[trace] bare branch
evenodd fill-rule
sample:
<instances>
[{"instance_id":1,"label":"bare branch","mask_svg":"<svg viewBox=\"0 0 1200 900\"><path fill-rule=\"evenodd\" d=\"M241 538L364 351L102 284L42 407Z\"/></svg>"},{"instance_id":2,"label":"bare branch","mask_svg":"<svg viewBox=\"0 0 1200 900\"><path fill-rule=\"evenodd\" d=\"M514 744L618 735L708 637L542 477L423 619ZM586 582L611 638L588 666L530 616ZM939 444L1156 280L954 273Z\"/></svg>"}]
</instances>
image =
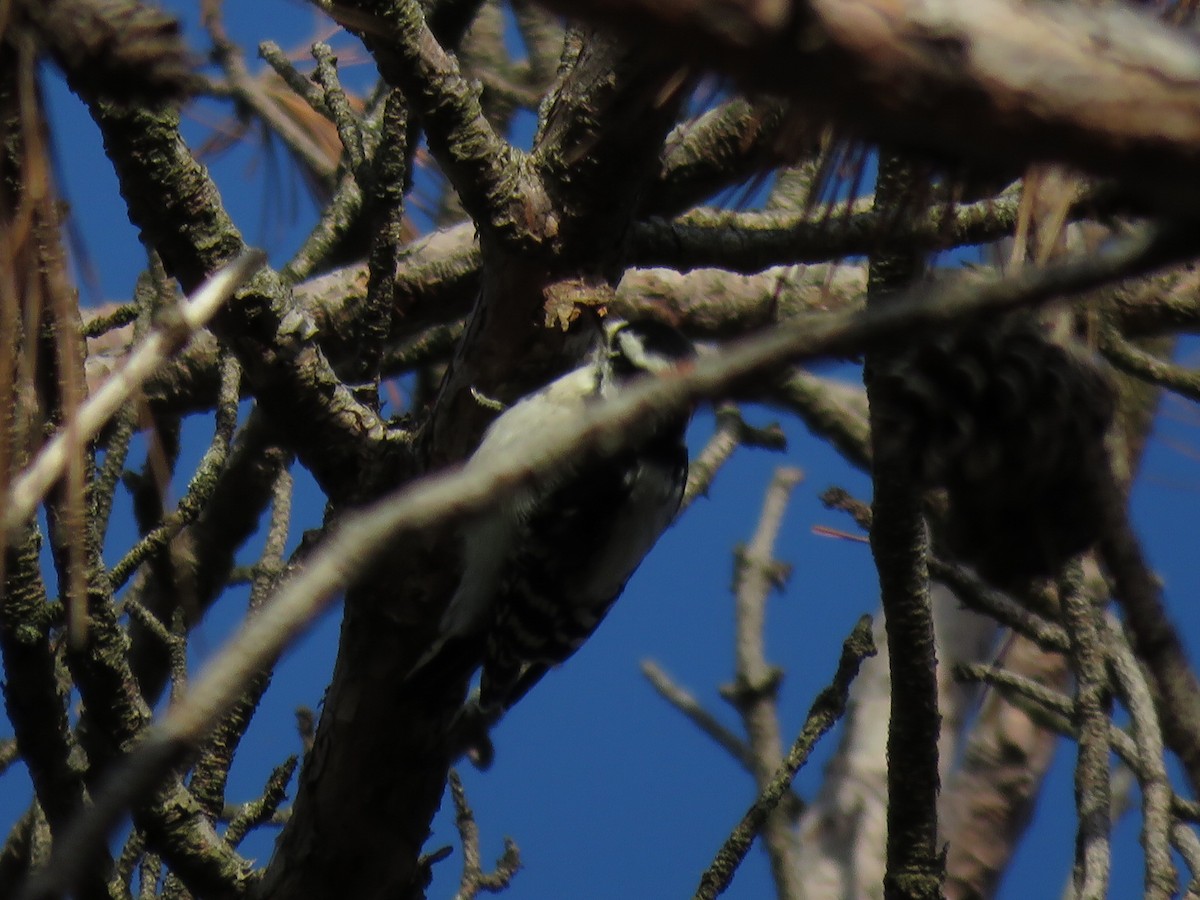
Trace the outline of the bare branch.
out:
<instances>
[{"instance_id":1,"label":"bare branch","mask_svg":"<svg viewBox=\"0 0 1200 900\"><path fill-rule=\"evenodd\" d=\"M1162 209L1189 215L1200 191L1194 164L1200 149L1200 53L1188 37L1126 7L991 0L962 4L948 0L896 3L873 0L804 0L767 4L743 0L715 3L710 0L588 0L582 3L553 0L547 4L576 16L602 21L625 32L652 36L680 59L736 77L745 86L788 95L817 117L831 119L866 138L955 158L962 157L1020 167L1033 160L1056 160L1118 179Z\"/></svg>"},{"instance_id":2,"label":"bare branch","mask_svg":"<svg viewBox=\"0 0 1200 900\"><path fill-rule=\"evenodd\" d=\"M1020 844L1059 742L1059 732L1043 726L1040 720L1009 701L1007 692L985 691L979 714L964 742L961 763L951 772L942 801L942 828L948 842L946 897L951 900L993 895ZM1065 692L1071 674L1063 654L1048 651L1019 633L1007 638L998 666L1031 682Z\"/></svg>"},{"instance_id":3,"label":"bare branch","mask_svg":"<svg viewBox=\"0 0 1200 900\"><path fill-rule=\"evenodd\" d=\"M682 270L709 267L750 274L772 266L824 262L865 253L915 249L936 250L991 242L1013 233L1020 201L1014 192L996 198L953 206L943 202L929 206L898 223L894 216L871 208L872 198L860 198L830 207L796 213L781 211L735 211L706 208L693 209L675 220L651 219L638 225L633 233L634 263L643 266L665 266Z\"/></svg>"},{"instance_id":4,"label":"bare branch","mask_svg":"<svg viewBox=\"0 0 1200 900\"><path fill-rule=\"evenodd\" d=\"M4 697L7 714L16 736L9 748L15 758L18 747L29 769L36 796L53 832L61 834L68 821L84 807L86 795L79 748L70 729L67 714L67 696L57 677L55 655L50 638L46 612L48 599L37 561L43 541L37 529L29 526L24 533L10 535L7 543L3 589L0 593L0 649L4 665ZM103 865L103 852L92 863Z\"/></svg>"},{"instance_id":5,"label":"bare branch","mask_svg":"<svg viewBox=\"0 0 1200 900\"><path fill-rule=\"evenodd\" d=\"M1107 893L1111 861L1110 830L1111 791L1110 787L1107 696L1109 687L1099 629L1101 612L1083 589L1081 564L1076 560L1068 566L1066 578L1062 579L1062 604L1064 625L1071 639L1071 658L1077 681L1074 718L1079 728L1079 754L1075 772L1075 790L1078 824L1075 854L1074 889L1081 898L1103 898Z\"/></svg>"},{"instance_id":6,"label":"bare branch","mask_svg":"<svg viewBox=\"0 0 1200 900\"><path fill-rule=\"evenodd\" d=\"M1106 533L1099 544L1101 556L1114 581L1114 595L1125 613L1135 652L1145 663L1152 674L1158 694L1159 713L1167 743L1183 762L1193 786L1200 785L1200 684L1188 661L1187 654L1162 601L1160 583L1148 566L1139 541L1131 526L1122 498L1110 495Z\"/></svg>"},{"instance_id":7,"label":"bare branch","mask_svg":"<svg viewBox=\"0 0 1200 900\"><path fill-rule=\"evenodd\" d=\"M480 104L480 87L463 79L454 57L447 53L429 27L419 3L407 1L387 4L380 19L325 0L316 1L336 21L365 34L369 46L386 46L388 52L380 56L381 69L390 82L402 88L419 115L428 136L430 147L477 227L510 240L525 240L526 220L515 213L519 208L549 208L538 184L525 170L524 156L491 129Z\"/></svg>"},{"instance_id":8,"label":"bare branch","mask_svg":"<svg viewBox=\"0 0 1200 900\"><path fill-rule=\"evenodd\" d=\"M716 430L698 456L689 462L688 481L679 511L680 515L699 497L706 494L714 481L720 468L728 461L739 446L759 447L779 451L785 449L786 441L781 428L777 425L760 428L753 427L746 423L737 407L729 404L722 404L715 410L717 425Z\"/></svg>"},{"instance_id":9,"label":"bare branch","mask_svg":"<svg viewBox=\"0 0 1200 900\"><path fill-rule=\"evenodd\" d=\"M696 900L709 900L724 892L767 818L788 790L796 773L804 764L818 739L830 729L844 713L850 686L863 660L874 655L870 618L863 616L844 644L837 671L831 684L820 693L811 707L804 726L771 781L745 814L702 877L695 895Z\"/></svg>"},{"instance_id":10,"label":"bare branch","mask_svg":"<svg viewBox=\"0 0 1200 900\"><path fill-rule=\"evenodd\" d=\"M328 141L322 141L320 132L309 123L306 128L280 99L281 91L270 88L280 83L268 72L265 77L255 77L249 72L241 49L228 38L217 16L205 15L204 23L212 40L214 60L220 65L225 77L224 90L246 106L281 140L310 176L323 186L330 186L337 171L337 158ZM266 42L260 49L260 54L275 70L285 84L311 108L319 112L323 111L323 100L313 83L299 74L273 42Z\"/></svg>"},{"instance_id":11,"label":"bare branch","mask_svg":"<svg viewBox=\"0 0 1200 900\"><path fill-rule=\"evenodd\" d=\"M211 677L197 683L189 701L175 708L165 721L164 737L191 740L203 732L212 712L228 703L228 693L258 661L278 651L336 596L355 566L348 561L366 559L393 538L395 532L464 516L499 500L503 495L585 447L626 434L633 420L678 408L693 398L711 394L759 369L772 367L784 359L799 359L898 338L905 328L926 328L939 322L1035 298L1066 274L1057 267L1017 276L1023 291L1010 283L996 282L990 291L981 286L969 296L954 298L948 292L922 291L923 296L860 315L805 317L698 363L693 369L630 390L625 396L598 406L593 416L560 434L540 436L539 446L491 471L468 466L456 474L425 479L382 501L354 519L347 519L311 562L303 578L289 584L267 612L253 621L210 666ZM1104 260L1071 275L1092 275L1116 262ZM1139 242L1131 256L1139 261L1145 246Z\"/></svg>"},{"instance_id":12,"label":"bare branch","mask_svg":"<svg viewBox=\"0 0 1200 900\"><path fill-rule=\"evenodd\" d=\"M955 676L965 680L981 682L1004 693L1014 704L1027 711L1039 722L1061 734L1073 738L1077 737L1078 729L1073 720L1074 701L1070 697L1025 676L991 666L972 664L963 664L956 667ZM1154 781L1153 771L1147 772L1142 768L1141 754L1132 737L1123 730L1110 723L1108 740L1113 750L1140 780ZM1170 801L1172 814L1193 823L1200 823L1200 803L1173 793Z\"/></svg>"},{"instance_id":13,"label":"bare branch","mask_svg":"<svg viewBox=\"0 0 1200 900\"><path fill-rule=\"evenodd\" d=\"M1103 618L1102 635L1113 674L1114 687L1130 714L1134 746L1139 755L1140 765L1135 771L1142 797L1142 843L1145 855L1147 897L1166 898L1174 894L1177 887L1176 873L1170 855L1172 801L1173 795L1165 764L1162 733L1152 691L1144 671L1134 656L1120 623L1110 615Z\"/></svg>"},{"instance_id":14,"label":"bare branch","mask_svg":"<svg viewBox=\"0 0 1200 900\"><path fill-rule=\"evenodd\" d=\"M748 773L753 774L753 761L750 750L745 741L728 729L689 692L677 684L654 662L648 660L641 663L642 673L660 696L739 762Z\"/></svg>"},{"instance_id":15,"label":"bare branch","mask_svg":"<svg viewBox=\"0 0 1200 900\"><path fill-rule=\"evenodd\" d=\"M773 558L774 548L791 493L804 477L799 469L778 467L766 492L758 526L748 545L738 553L735 566L735 675L733 684L721 691L740 713L746 732L758 790L764 791L783 759L776 696L782 672L766 663L764 646L766 602L772 590L781 587L787 571ZM763 823L763 836L779 898L801 898L801 874L796 865L797 842L787 810L776 808Z\"/></svg>"},{"instance_id":16,"label":"bare branch","mask_svg":"<svg viewBox=\"0 0 1200 900\"><path fill-rule=\"evenodd\" d=\"M1069 647L1069 637L1063 627L1047 620L1010 596L993 588L962 566L949 563L936 557L931 557L929 564L931 576L954 590L963 603L993 618L1001 624L1026 637L1045 649L1065 653Z\"/></svg>"},{"instance_id":17,"label":"bare branch","mask_svg":"<svg viewBox=\"0 0 1200 900\"><path fill-rule=\"evenodd\" d=\"M239 303L230 305L213 318L212 329L239 358L258 401L330 496L337 500L361 490L377 475L391 486L403 478L407 462L404 444L342 384L313 340L313 326L296 306L289 287L279 275L264 268L241 295ZM106 149L116 171L132 219L161 256L168 271L188 290L245 250L245 244L220 201L217 188L181 140L177 113L162 108L128 107L103 103L78 79L70 84L86 101L103 134Z\"/></svg>"},{"instance_id":18,"label":"bare branch","mask_svg":"<svg viewBox=\"0 0 1200 900\"><path fill-rule=\"evenodd\" d=\"M878 575L887 639L891 695L887 749L887 836L884 896L890 900L900 897L930 899L941 895L945 862L937 847L937 795L940 788L939 747L940 716L937 703L936 650L927 565L929 541L919 489L897 459L887 460L881 450L892 410L878 375L888 366L890 349L868 352L863 370L870 410L873 468L871 547ZM870 257L867 301L869 311L891 308L901 292L919 282L922 260L917 252L879 254ZM923 190L923 181L911 164L893 154L881 157L874 205L881 215L903 216L904 197Z\"/></svg>"},{"instance_id":19,"label":"bare branch","mask_svg":"<svg viewBox=\"0 0 1200 900\"><path fill-rule=\"evenodd\" d=\"M237 418L241 371L240 366L231 355L223 359L221 385L218 400L215 432L210 446L197 466L195 473L177 507L162 523L147 534L111 569L109 577L114 590L120 588L143 562L166 546L182 529L200 516L217 485L219 477L226 464Z\"/></svg>"},{"instance_id":20,"label":"bare branch","mask_svg":"<svg viewBox=\"0 0 1200 900\"><path fill-rule=\"evenodd\" d=\"M1139 348L1124 338L1113 328L1104 330L1102 349L1106 358L1122 371L1155 385L1166 388L1190 400L1200 402L1200 373L1173 364Z\"/></svg>"},{"instance_id":21,"label":"bare branch","mask_svg":"<svg viewBox=\"0 0 1200 900\"><path fill-rule=\"evenodd\" d=\"M29 518L35 507L53 483L61 477L72 454L92 439L119 408L162 363L191 339L263 262L262 253L248 252L212 277L176 315L169 316L145 338L139 347L128 359L118 375L113 377L81 407L71 423L63 428L43 449L29 467L14 481L1 519L5 533L11 533ZM69 437L74 439L74 447L68 444Z\"/></svg>"},{"instance_id":22,"label":"bare branch","mask_svg":"<svg viewBox=\"0 0 1200 900\"><path fill-rule=\"evenodd\" d=\"M313 79L322 87L326 106L338 131L349 171L356 176L365 162L364 139L361 122L352 110L337 73L336 59L331 48L323 42L315 42L312 47L312 53L317 64Z\"/></svg>"},{"instance_id":23,"label":"bare branch","mask_svg":"<svg viewBox=\"0 0 1200 900\"><path fill-rule=\"evenodd\" d=\"M267 822L272 821L286 796L286 788L292 777L298 764L298 757L290 756L271 772L261 797L243 805L232 819L224 835L225 840L231 847L237 847L249 832Z\"/></svg>"},{"instance_id":24,"label":"bare branch","mask_svg":"<svg viewBox=\"0 0 1200 900\"><path fill-rule=\"evenodd\" d=\"M1172 824L1171 837L1172 845L1181 853L1193 875L1184 895L1192 900L1200 895L1200 860L1200 840L1195 831L1186 824L1181 822L1176 822Z\"/></svg>"},{"instance_id":25,"label":"bare branch","mask_svg":"<svg viewBox=\"0 0 1200 900\"><path fill-rule=\"evenodd\" d=\"M866 397L860 387L816 375L801 369L794 369L772 392L771 399L797 415L814 434L825 439L853 465L863 470L870 469L870 430Z\"/></svg>"},{"instance_id":26,"label":"bare branch","mask_svg":"<svg viewBox=\"0 0 1200 900\"><path fill-rule=\"evenodd\" d=\"M455 900L473 900L482 891L489 893L499 893L508 888L521 865L519 849L511 839L505 838L505 850L492 873L482 871L479 850L479 834L473 811L468 804L462 782L456 771L451 769L448 777L450 789L456 813L456 823L459 833L464 857L463 868L459 889L455 895Z\"/></svg>"}]
</instances>

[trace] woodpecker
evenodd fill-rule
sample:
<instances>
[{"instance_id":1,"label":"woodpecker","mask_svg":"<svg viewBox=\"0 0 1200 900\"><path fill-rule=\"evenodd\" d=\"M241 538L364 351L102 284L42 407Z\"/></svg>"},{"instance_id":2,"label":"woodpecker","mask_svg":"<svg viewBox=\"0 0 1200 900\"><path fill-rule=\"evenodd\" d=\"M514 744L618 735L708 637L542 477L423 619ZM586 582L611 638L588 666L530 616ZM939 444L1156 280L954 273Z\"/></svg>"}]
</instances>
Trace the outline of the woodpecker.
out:
<instances>
[{"instance_id":1,"label":"woodpecker","mask_svg":"<svg viewBox=\"0 0 1200 900\"><path fill-rule=\"evenodd\" d=\"M687 478L686 430L691 414L686 412L653 422L614 454L590 455L545 481L523 490L463 527L463 575L443 617L435 643L414 668L414 674L456 648L481 669L479 690L474 702L476 716L492 722L518 701L549 669L570 657L598 627L629 579L677 513ZM675 329L655 321L610 320L585 363L514 404L492 423L467 465L492 463L524 448L537 433L576 419L597 402L615 396L640 377L658 375L687 362L696 354L691 342Z\"/></svg>"}]
</instances>

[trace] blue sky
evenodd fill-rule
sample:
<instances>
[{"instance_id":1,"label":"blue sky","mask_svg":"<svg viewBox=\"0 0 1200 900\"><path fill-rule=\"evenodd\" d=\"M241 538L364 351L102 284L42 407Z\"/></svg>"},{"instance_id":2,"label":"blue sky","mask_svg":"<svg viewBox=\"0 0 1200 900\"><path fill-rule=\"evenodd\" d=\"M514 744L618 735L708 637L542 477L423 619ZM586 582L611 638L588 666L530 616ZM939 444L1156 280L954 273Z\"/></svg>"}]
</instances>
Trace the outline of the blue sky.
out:
<instances>
[{"instance_id":1,"label":"blue sky","mask_svg":"<svg viewBox=\"0 0 1200 900\"><path fill-rule=\"evenodd\" d=\"M486 775L464 769L465 784L481 828L484 860L495 859L507 834L519 843L525 865L509 894L512 898L689 896L706 864L753 797L752 781L733 761L657 698L637 670L641 659L654 659L734 727L737 721L715 692L732 674L732 550L751 534L773 466L786 463L804 469L779 541L778 556L795 568L789 588L770 602L767 655L787 671L780 704L784 735L795 735L810 702L834 670L840 644L859 615L878 607L873 568L865 545L814 535L813 525L848 526L815 499L824 488L837 483L866 499L868 481L795 423L784 422L790 445L786 455L743 450L721 474L714 488L665 536L594 639L520 705L496 731L497 763ZM1195 542L1191 514L1200 493L1196 410L1168 397L1136 491L1134 517L1165 580L1168 602L1190 648L1200 644L1199 572L1192 562ZM65 188L95 271L95 289L84 288L85 301L127 298L145 261L92 123L74 97L52 78L49 97ZM299 748L292 710L319 704L336 649L338 610L324 619L285 657L235 764L229 795L234 802L256 797L271 767ZM207 161L244 236L282 265L310 228L316 212L286 168L257 150L241 148ZM1074 826L1071 774L1074 746L1063 743L1036 819L1001 897L1056 896L1069 875ZM315 16L303 4L272 1L228 6L230 35L248 47L269 36L287 49L305 46L314 33ZM193 665L199 667L244 615L245 594L235 590L214 609L192 640ZM1113 896L1134 896L1142 884L1135 815L1117 830ZM766 857L756 847L727 895L741 899L771 896ZM16 767L0 779L0 828L6 829L26 805L30 787L23 769ZM299 471L292 538L320 521L323 498ZM194 416L185 427L184 474L209 444L211 420ZM207 103L188 117L184 134L197 147L223 112ZM820 782L822 762L837 742L832 734L796 782L802 796L812 796ZM430 897L452 896L461 857L457 852L438 866ZM119 519L107 547L111 564L136 537ZM175 1L195 48L205 47L193 5ZM265 863L275 834L265 829L245 844L243 851ZM458 843L452 820L443 809L429 847ZM694 450L712 430L711 416L702 412L691 430ZM770 410L750 409L746 416L759 425L777 418ZM367 79L370 67L362 66L350 78Z\"/></svg>"}]
</instances>

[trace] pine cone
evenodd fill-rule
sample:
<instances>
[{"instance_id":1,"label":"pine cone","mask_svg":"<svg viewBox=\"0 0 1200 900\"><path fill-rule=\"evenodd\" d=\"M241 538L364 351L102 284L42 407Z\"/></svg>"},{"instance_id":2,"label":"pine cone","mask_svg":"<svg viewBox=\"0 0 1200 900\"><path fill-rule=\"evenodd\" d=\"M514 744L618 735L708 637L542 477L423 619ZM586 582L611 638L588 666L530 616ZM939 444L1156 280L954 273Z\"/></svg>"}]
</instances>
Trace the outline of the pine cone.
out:
<instances>
[{"instance_id":1,"label":"pine cone","mask_svg":"<svg viewBox=\"0 0 1200 900\"><path fill-rule=\"evenodd\" d=\"M1080 346L1056 342L1030 317L1011 316L926 340L903 351L875 376L875 392L880 401L880 432L875 444L876 456L903 467L918 484L947 488L949 500L944 539L949 548L997 584L1015 584L1054 573L1068 559L1097 540L1102 523L1104 481L1110 477L1103 441L1114 412L1114 389L1101 362Z\"/></svg>"}]
</instances>

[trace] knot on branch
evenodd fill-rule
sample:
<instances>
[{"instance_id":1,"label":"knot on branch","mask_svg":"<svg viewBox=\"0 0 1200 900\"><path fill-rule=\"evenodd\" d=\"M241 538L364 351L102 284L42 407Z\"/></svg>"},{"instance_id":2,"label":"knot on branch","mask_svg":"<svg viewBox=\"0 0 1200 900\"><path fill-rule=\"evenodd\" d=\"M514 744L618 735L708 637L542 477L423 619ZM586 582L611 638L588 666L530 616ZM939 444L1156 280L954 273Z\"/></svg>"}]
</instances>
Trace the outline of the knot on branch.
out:
<instances>
[{"instance_id":1,"label":"knot on branch","mask_svg":"<svg viewBox=\"0 0 1200 900\"><path fill-rule=\"evenodd\" d=\"M721 697L739 710L743 709L755 703L765 700L774 701L784 678L784 671L776 666L769 666L760 677L750 678L740 673L733 682L720 686L719 691Z\"/></svg>"},{"instance_id":2,"label":"knot on branch","mask_svg":"<svg viewBox=\"0 0 1200 900\"><path fill-rule=\"evenodd\" d=\"M782 591L795 568L789 563L771 559L765 559L751 552L747 552L744 546L739 546L734 550L735 566L735 583L739 583L748 575L759 575L767 581L773 589Z\"/></svg>"}]
</instances>

